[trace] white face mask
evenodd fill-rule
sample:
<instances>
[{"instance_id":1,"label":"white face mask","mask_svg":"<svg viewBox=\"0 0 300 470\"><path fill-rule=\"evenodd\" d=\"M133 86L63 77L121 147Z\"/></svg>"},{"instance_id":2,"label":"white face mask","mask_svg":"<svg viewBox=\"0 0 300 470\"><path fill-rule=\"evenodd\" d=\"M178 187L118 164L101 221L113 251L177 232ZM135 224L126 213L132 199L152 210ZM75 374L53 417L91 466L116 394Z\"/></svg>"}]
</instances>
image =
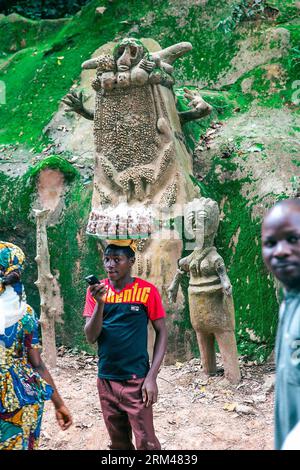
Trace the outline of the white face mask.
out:
<instances>
[{"instance_id":1,"label":"white face mask","mask_svg":"<svg viewBox=\"0 0 300 470\"><path fill-rule=\"evenodd\" d=\"M5 290L0 296L0 335L5 333L5 329L13 325L21 319L26 313L27 305L23 300L20 300L19 296L11 286L6 286Z\"/></svg>"}]
</instances>

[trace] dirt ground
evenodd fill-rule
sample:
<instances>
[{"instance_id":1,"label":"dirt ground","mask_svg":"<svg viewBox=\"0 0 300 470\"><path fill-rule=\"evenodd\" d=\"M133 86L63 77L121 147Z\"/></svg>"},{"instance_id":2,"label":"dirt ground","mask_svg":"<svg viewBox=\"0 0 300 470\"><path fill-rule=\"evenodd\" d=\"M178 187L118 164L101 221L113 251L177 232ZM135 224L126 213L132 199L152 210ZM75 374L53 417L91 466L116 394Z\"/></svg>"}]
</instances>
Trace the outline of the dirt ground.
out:
<instances>
[{"instance_id":1,"label":"dirt ground","mask_svg":"<svg viewBox=\"0 0 300 470\"><path fill-rule=\"evenodd\" d=\"M155 430L164 450L216 450L227 449L236 450L249 449L268 450L273 448L273 410L274 364L257 365L241 361L242 381L239 385L233 386L221 375L207 378L203 372L199 358L191 361L163 367L158 377L159 399L154 408ZM102 417L96 388L97 366L97 359L85 354L75 355L60 348L57 368L51 371L60 392L73 415L74 425L67 431L61 431L56 424L52 402L46 402L40 445L40 450L88 450L107 449L109 439Z\"/></svg>"}]
</instances>

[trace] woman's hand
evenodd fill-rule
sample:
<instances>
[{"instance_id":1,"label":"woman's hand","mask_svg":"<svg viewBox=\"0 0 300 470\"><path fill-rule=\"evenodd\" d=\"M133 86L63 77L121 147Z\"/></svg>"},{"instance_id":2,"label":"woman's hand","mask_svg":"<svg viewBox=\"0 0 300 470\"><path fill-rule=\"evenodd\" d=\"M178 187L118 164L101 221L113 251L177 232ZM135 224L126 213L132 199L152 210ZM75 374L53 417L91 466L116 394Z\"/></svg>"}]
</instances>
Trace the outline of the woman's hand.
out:
<instances>
[{"instance_id":1,"label":"woman's hand","mask_svg":"<svg viewBox=\"0 0 300 470\"><path fill-rule=\"evenodd\" d=\"M73 421L70 413L68 409L65 405L61 405L58 409L57 407L55 414L56 414L56 419L61 429L64 430L68 429L73 423Z\"/></svg>"},{"instance_id":2,"label":"woman's hand","mask_svg":"<svg viewBox=\"0 0 300 470\"><path fill-rule=\"evenodd\" d=\"M3 276L2 280L2 284L5 285L12 285L20 280L20 274L16 271L11 271L10 273L5 276Z\"/></svg>"}]
</instances>

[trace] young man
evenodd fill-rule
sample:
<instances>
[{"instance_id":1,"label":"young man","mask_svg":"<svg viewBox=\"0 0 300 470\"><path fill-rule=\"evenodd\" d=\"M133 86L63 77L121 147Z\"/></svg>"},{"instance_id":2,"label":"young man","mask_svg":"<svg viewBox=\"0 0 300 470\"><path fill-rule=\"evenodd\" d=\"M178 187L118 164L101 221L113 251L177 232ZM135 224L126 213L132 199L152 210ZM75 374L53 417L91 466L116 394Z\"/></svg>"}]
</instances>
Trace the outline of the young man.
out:
<instances>
[{"instance_id":1,"label":"young man","mask_svg":"<svg viewBox=\"0 0 300 470\"><path fill-rule=\"evenodd\" d=\"M300 199L283 200L277 204L269 211L264 220L262 230L263 257L267 267L284 286L285 298L280 310L276 344L276 375L275 398L275 449L281 449L289 433L294 429L300 421ZM300 443L300 433L298 439Z\"/></svg>"},{"instance_id":2,"label":"young man","mask_svg":"<svg viewBox=\"0 0 300 470\"><path fill-rule=\"evenodd\" d=\"M166 350L167 334L165 323L165 313L160 296L155 286L139 278L131 277L131 269L135 261L136 246L133 240L112 240L104 251L104 265L108 278L88 288L85 307L83 314L86 318L85 334L90 343L98 342L99 365L98 388L103 416L111 441L111 450L121 450L134 449L132 442L132 430L135 436L136 448L140 450L160 450L160 444L154 432L152 406L157 400L158 392L156 378ZM150 368L147 347L147 330L148 318L152 323L156 336L152 364Z\"/></svg>"}]
</instances>

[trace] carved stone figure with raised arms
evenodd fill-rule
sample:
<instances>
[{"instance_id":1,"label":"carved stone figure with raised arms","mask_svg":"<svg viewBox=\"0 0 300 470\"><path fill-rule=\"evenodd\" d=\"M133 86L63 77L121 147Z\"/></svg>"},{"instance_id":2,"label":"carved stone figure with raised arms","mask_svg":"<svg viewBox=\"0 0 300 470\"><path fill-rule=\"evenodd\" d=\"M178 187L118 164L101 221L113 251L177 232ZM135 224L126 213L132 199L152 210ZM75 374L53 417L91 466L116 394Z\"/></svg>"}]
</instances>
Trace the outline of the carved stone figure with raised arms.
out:
<instances>
[{"instance_id":1,"label":"carved stone figure with raised arms","mask_svg":"<svg viewBox=\"0 0 300 470\"><path fill-rule=\"evenodd\" d=\"M192 49L192 45L186 41L161 50L156 41L125 38L111 48L104 46L99 50L100 54L82 64L83 69L96 69L96 75L91 85L96 92L95 111L88 111L83 104L84 99L82 94L70 93L64 99L70 110L74 111L86 118L94 120L95 155L94 186L91 211L87 232L102 239L118 237L143 239L138 246L136 269L138 275L144 276L160 288L163 296L171 280L171 273L176 267L176 261L182 254L182 241L171 232L165 233L165 239L148 239L153 232L153 222L157 217L154 207L165 208L170 212L177 204L182 206L195 196L195 191L190 178L192 171L191 155L187 151L181 125L186 122L204 117L211 112L211 106L205 102L197 92L186 90L185 98L189 99L191 110L183 112L176 112L176 98L172 88L174 83L172 74L174 61Z\"/></svg>"}]
</instances>

